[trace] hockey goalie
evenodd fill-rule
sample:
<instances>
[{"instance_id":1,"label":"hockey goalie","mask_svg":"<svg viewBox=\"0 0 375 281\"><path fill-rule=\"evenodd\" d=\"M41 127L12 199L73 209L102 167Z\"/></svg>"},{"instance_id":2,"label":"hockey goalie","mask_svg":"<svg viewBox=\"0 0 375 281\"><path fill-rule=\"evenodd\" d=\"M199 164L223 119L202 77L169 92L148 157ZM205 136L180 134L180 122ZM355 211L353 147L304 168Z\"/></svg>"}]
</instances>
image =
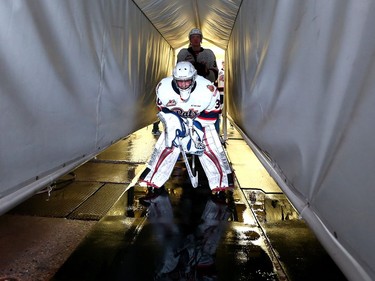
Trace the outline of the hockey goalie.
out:
<instances>
[{"instance_id":1,"label":"hockey goalie","mask_svg":"<svg viewBox=\"0 0 375 281\"><path fill-rule=\"evenodd\" d=\"M233 189L233 174L218 134L215 128L215 123L221 111L220 95L216 88L210 81L199 75L193 65L189 62L178 62L173 70L173 75L162 79L156 87L156 98L159 111L158 116L163 125L164 129L157 142L144 170L139 179L139 185L148 187L148 192L157 194L164 188L164 184L170 177L179 155L183 155L193 187L198 185L198 178L191 169L186 155L192 155L198 158L209 182L209 186L213 194L219 194Z\"/></svg>"}]
</instances>

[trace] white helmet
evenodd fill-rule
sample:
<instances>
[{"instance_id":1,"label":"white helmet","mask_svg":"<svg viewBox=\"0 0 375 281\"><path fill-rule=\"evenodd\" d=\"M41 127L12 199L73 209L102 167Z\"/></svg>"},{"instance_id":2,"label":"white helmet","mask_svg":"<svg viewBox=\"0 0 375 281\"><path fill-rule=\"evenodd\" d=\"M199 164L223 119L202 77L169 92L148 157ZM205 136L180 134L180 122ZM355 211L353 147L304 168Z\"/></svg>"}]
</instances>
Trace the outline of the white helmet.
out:
<instances>
[{"instance_id":1,"label":"white helmet","mask_svg":"<svg viewBox=\"0 0 375 281\"><path fill-rule=\"evenodd\" d=\"M203 35L200 29L196 28L195 28L191 30L189 34L189 39L190 41L190 37L193 35L200 35L203 40Z\"/></svg>"},{"instance_id":2,"label":"white helmet","mask_svg":"<svg viewBox=\"0 0 375 281\"><path fill-rule=\"evenodd\" d=\"M184 61L177 63L173 71L173 79L176 85L180 92L180 96L182 100L188 100L190 96L191 90L193 88L197 74L197 72L193 65L190 62ZM187 85L181 85L181 82L186 82L184 81L188 81L192 82Z\"/></svg>"}]
</instances>

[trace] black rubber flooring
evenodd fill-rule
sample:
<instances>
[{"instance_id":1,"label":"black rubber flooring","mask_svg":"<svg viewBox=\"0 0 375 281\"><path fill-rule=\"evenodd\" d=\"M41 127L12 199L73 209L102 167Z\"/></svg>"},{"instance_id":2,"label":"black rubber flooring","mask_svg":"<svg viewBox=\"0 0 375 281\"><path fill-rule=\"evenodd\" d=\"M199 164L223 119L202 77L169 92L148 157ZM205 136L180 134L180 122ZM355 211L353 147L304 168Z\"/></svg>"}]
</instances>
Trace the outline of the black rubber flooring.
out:
<instances>
[{"instance_id":1,"label":"black rubber flooring","mask_svg":"<svg viewBox=\"0 0 375 281\"><path fill-rule=\"evenodd\" d=\"M232 204L222 205L212 202L203 171L199 171L201 185L196 189L192 189L183 161L177 162L171 178L166 185L167 194L150 208L140 204L139 198L146 194L146 190L136 185L135 180L143 168L156 140L151 134L150 130L142 130L131 135L115 144L102 153L11 210L7 215L16 215L63 218L70 220L88 220L97 222L90 232L51 279L56 281L113 280L282 280L299 281L328 280L345 281L345 278L304 222L298 219L298 215L282 193L269 193L262 191L262 185L255 188L241 185L237 182ZM241 137L232 130L228 137L233 140L241 141Z\"/></svg>"}]
</instances>

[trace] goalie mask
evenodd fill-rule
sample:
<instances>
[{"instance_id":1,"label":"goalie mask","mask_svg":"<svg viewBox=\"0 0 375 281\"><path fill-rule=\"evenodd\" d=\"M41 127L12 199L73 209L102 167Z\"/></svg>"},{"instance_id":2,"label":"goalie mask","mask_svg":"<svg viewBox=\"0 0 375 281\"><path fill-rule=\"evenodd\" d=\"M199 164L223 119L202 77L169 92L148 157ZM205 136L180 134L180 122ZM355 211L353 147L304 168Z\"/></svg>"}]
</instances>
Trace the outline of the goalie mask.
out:
<instances>
[{"instance_id":1,"label":"goalie mask","mask_svg":"<svg viewBox=\"0 0 375 281\"><path fill-rule=\"evenodd\" d=\"M190 96L191 91L194 85L197 73L197 72L193 65L189 62L184 61L176 64L176 66L173 71L173 79L176 85L180 92L180 98L184 101L188 100Z\"/></svg>"}]
</instances>

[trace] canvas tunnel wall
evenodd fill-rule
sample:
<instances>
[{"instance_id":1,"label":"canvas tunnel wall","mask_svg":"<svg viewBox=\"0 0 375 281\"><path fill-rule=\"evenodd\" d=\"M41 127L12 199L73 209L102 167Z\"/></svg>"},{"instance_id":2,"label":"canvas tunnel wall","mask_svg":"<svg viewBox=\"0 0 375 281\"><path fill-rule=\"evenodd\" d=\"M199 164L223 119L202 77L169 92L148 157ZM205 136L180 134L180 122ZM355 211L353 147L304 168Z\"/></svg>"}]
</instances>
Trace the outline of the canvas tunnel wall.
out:
<instances>
[{"instance_id":1,"label":"canvas tunnel wall","mask_svg":"<svg viewBox=\"0 0 375 281\"><path fill-rule=\"evenodd\" d=\"M372 30L375 25L375 3L371 1L314 0L310 1L290 0L246 0L240 1L216 1L220 12L213 19L210 7L215 2L203 0L198 14L208 16L208 21L199 20L204 31L220 32L221 27L229 36L227 42L224 35L219 41L226 51L226 108L231 119L242 131L252 147L349 280L375 280L375 245L372 241L375 231L373 220L374 183L375 141L373 121L375 117L374 72L375 37ZM170 74L174 63L174 50L165 31L186 38L175 26L163 21L163 32L142 8L146 1L91 1L79 0L55 1L39 0L29 1L0 1L0 89L1 93L0 146L0 212L4 213L55 179L80 165L123 137L153 122L156 117L154 89L159 79ZM238 8L234 16L233 24L222 24L229 4ZM156 15L165 11L157 5L164 1L149 1ZM185 12L177 6L190 1L173 1L177 12ZM180 21L197 20L190 17L179 17Z\"/></svg>"},{"instance_id":2,"label":"canvas tunnel wall","mask_svg":"<svg viewBox=\"0 0 375 281\"><path fill-rule=\"evenodd\" d=\"M113 143L156 119L154 89L156 82L171 72L174 56L174 51L146 19L140 10L130 1L72 1L55 2L45 1L4 1L0 3L1 23L0 31L1 41L1 99L0 108L2 117L0 123L2 134L0 141L1 147L0 165L1 190L0 205L3 212L45 185L52 180L88 160Z\"/></svg>"}]
</instances>

